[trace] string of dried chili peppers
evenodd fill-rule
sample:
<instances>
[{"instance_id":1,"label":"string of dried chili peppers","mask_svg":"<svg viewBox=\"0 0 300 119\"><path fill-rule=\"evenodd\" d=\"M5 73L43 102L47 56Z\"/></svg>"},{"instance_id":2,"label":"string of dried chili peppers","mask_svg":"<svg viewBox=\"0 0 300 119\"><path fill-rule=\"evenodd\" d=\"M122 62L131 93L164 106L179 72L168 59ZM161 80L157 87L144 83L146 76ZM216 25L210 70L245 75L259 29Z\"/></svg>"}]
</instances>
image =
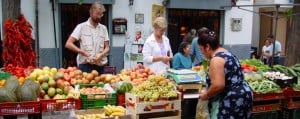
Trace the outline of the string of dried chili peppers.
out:
<instances>
[{"instance_id":1,"label":"string of dried chili peppers","mask_svg":"<svg viewBox=\"0 0 300 119\"><path fill-rule=\"evenodd\" d=\"M32 46L33 41L32 34L32 27L28 21L25 18L23 14L21 14L15 22L13 20L9 19L5 22L4 26L4 30L3 49L2 57L4 64L4 71L8 72L18 77L25 77L25 70L28 69L32 69L37 66L36 65L36 61L35 57L36 55Z\"/></svg>"}]
</instances>

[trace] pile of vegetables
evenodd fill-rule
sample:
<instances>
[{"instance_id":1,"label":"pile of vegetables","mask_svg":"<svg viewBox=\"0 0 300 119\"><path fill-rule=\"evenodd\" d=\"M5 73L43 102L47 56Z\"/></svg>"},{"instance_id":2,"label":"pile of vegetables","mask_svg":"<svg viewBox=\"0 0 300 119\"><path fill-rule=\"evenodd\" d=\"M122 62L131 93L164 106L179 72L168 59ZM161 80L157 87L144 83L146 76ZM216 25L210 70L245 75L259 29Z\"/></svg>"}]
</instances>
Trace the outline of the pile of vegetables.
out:
<instances>
[{"instance_id":1,"label":"pile of vegetables","mask_svg":"<svg viewBox=\"0 0 300 119\"><path fill-rule=\"evenodd\" d=\"M32 34L32 27L29 22L25 19L24 15L21 14L15 22L11 19L9 19L5 22L4 26L4 30L3 49L2 58L4 62L4 71L8 72L18 77L25 76L24 71L28 66L36 67L36 61L35 57L36 55L33 49L32 45L33 41Z\"/></svg>"},{"instance_id":2,"label":"pile of vegetables","mask_svg":"<svg viewBox=\"0 0 300 119\"><path fill-rule=\"evenodd\" d=\"M274 82L267 79L263 76L263 74L255 72L251 72L249 73L245 73L244 75L245 79L249 84L249 85L253 91L254 92L258 94L275 93L280 93L282 91L279 85L278 85Z\"/></svg>"},{"instance_id":3,"label":"pile of vegetables","mask_svg":"<svg viewBox=\"0 0 300 119\"><path fill-rule=\"evenodd\" d=\"M254 92L258 94L274 93L278 93L282 92L281 88L275 83L273 81L265 80L261 80L263 81L259 81L249 82L249 84L250 86L253 91Z\"/></svg>"},{"instance_id":4,"label":"pile of vegetables","mask_svg":"<svg viewBox=\"0 0 300 119\"><path fill-rule=\"evenodd\" d=\"M267 65L264 64L264 63L257 59L246 59L244 60L240 60L241 65L241 69L242 67L243 71L246 70L255 71L253 72L260 71L268 71L272 69Z\"/></svg>"}]
</instances>

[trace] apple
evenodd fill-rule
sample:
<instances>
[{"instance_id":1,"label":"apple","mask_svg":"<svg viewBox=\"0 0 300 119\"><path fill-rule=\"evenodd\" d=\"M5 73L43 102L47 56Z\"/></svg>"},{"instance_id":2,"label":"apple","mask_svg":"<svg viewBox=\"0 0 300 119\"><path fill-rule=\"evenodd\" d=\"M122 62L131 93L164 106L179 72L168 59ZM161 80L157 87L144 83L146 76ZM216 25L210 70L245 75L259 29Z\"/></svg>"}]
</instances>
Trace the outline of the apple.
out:
<instances>
[{"instance_id":1,"label":"apple","mask_svg":"<svg viewBox=\"0 0 300 119\"><path fill-rule=\"evenodd\" d=\"M57 72L54 76L54 78L55 80L63 78L64 74L65 73L59 72Z\"/></svg>"},{"instance_id":2,"label":"apple","mask_svg":"<svg viewBox=\"0 0 300 119\"><path fill-rule=\"evenodd\" d=\"M70 81L70 77L68 73L64 73L63 78L65 79L63 80Z\"/></svg>"},{"instance_id":3,"label":"apple","mask_svg":"<svg viewBox=\"0 0 300 119\"><path fill-rule=\"evenodd\" d=\"M32 72L29 76L32 80L36 80L37 78L37 73L36 72Z\"/></svg>"},{"instance_id":4,"label":"apple","mask_svg":"<svg viewBox=\"0 0 300 119\"><path fill-rule=\"evenodd\" d=\"M52 68L51 67L50 72L52 72L52 74L56 74L58 70L56 68Z\"/></svg>"},{"instance_id":5,"label":"apple","mask_svg":"<svg viewBox=\"0 0 300 119\"><path fill-rule=\"evenodd\" d=\"M65 69L63 68L59 68L58 72L60 72L64 73L65 71Z\"/></svg>"},{"instance_id":6,"label":"apple","mask_svg":"<svg viewBox=\"0 0 300 119\"><path fill-rule=\"evenodd\" d=\"M65 84L63 80L61 79L57 79L56 82L57 87L60 88L64 88Z\"/></svg>"},{"instance_id":7,"label":"apple","mask_svg":"<svg viewBox=\"0 0 300 119\"><path fill-rule=\"evenodd\" d=\"M43 75L39 75L37 78L37 81L41 84L45 81L44 78L44 76Z\"/></svg>"},{"instance_id":8,"label":"apple","mask_svg":"<svg viewBox=\"0 0 300 119\"><path fill-rule=\"evenodd\" d=\"M73 71L71 72L69 72L69 77L72 78L75 76L75 72Z\"/></svg>"},{"instance_id":9,"label":"apple","mask_svg":"<svg viewBox=\"0 0 300 119\"><path fill-rule=\"evenodd\" d=\"M77 80L73 78L72 78L70 82L72 84L70 85L74 85L73 86L77 84Z\"/></svg>"},{"instance_id":10,"label":"apple","mask_svg":"<svg viewBox=\"0 0 300 119\"><path fill-rule=\"evenodd\" d=\"M50 71L50 68L48 66L44 66L43 69L45 71Z\"/></svg>"},{"instance_id":11,"label":"apple","mask_svg":"<svg viewBox=\"0 0 300 119\"><path fill-rule=\"evenodd\" d=\"M70 86L70 83L68 81L64 81L64 86L67 86L65 87Z\"/></svg>"}]
</instances>

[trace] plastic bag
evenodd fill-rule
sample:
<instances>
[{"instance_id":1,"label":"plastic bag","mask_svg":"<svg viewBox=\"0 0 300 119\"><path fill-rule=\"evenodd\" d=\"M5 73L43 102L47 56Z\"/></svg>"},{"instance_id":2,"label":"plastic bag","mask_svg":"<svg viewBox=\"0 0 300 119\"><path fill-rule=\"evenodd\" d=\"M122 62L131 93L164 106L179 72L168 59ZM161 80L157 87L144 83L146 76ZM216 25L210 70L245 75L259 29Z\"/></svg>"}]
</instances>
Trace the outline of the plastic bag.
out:
<instances>
[{"instance_id":1,"label":"plastic bag","mask_svg":"<svg viewBox=\"0 0 300 119\"><path fill-rule=\"evenodd\" d=\"M199 98L196 110L196 119L210 119L208 109L208 101L203 101L200 99Z\"/></svg>"}]
</instances>

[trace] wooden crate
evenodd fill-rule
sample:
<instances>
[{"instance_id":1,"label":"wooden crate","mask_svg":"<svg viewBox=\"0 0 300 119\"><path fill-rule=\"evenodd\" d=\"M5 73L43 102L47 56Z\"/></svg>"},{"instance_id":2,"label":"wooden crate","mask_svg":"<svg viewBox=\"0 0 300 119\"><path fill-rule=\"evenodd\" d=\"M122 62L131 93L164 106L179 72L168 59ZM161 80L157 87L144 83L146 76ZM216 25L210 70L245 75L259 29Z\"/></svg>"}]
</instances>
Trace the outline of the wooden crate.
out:
<instances>
[{"instance_id":1,"label":"wooden crate","mask_svg":"<svg viewBox=\"0 0 300 119\"><path fill-rule=\"evenodd\" d=\"M190 83L186 84L178 84L178 87L182 88L179 90L185 91L191 89L201 90L203 86L202 83Z\"/></svg>"},{"instance_id":2,"label":"wooden crate","mask_svg":"<svg viewBox=\"0 0 300 119\"><path fill-rule=\"evenodd\" d=\"M180 110L176 110L174 111L158 112L149 113L139 114L129 114L131 115L131 119L181 119L181 112Z\"/></svg>"},{"instance_id":3,"label":"wooden crate","mask_svg":"<svg viewBox=\"0 0 300 119\"><path fill-rule=\"evenodd\" d=\"M147 113L160 112L173 111L177 110L181 110L181 93L178 93L178 99L172 100L168 100L153 102L146 102L140 101L139 97L137 95L129 93L127 93L126 92L125 97L126 113L133 114L142 114Z\"/></svg>"}]
</instances>

